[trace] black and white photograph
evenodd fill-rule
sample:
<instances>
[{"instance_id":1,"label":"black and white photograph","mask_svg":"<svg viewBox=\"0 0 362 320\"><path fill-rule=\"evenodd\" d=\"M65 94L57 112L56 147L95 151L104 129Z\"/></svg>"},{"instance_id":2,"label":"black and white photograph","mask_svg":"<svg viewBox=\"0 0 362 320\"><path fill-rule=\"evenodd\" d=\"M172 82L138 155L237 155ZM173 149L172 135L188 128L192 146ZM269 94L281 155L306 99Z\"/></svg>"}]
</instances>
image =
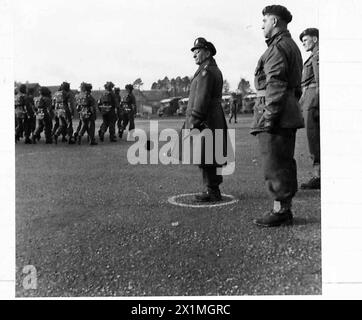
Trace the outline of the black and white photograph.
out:
<instances>
[{"instance_id":1,"label":"black and white photograph","mask_svg":"<svg viewBox=\"0 0 362 320\"><path fill-rule=\"evenodd\" d=\"M12 76L7 89L11 97L7 135L14 174L6 188L14 189L13 198L14 251L13 288L16 298L166 298L284 297L297 296L322 298L327 285L362 283L362 279L347 279L333 262L342 246L335 245L342 230L357 244L362 224L354 220L355 210L336 209L344 200L334 196L336 183L341 188L347 185L348 167L343 177L333 170L331 158L342 163L342 157L329 153L334 142L326 130L343 115L338 114L350 100L343 98L356 84L333 82L333 73L343 61L326 27L338 29L339 2L311 1L219 0L207 1L145 0L2 1L2 9L13 11L13 25L2 32L11 31L13 48L9 70ZM356 260L362 251L344 248L342 253ZM355 16L361 18L361 5L351 0ZM336 221L330 206L344 216ZM340 40L339 46L354 39L353 31L348 39ZM351 119L351 130L356 129L358 120ZM359 57L354 72L358 74L361 66ZM333 105L327 101L330 94L335 94ZM357 59L355 53L348 53L346 59ZM361 178L360 167L353 174ZM351 135L358 142L358 131ZM354 231L348 231L350 221Z\"/></svg>"}]
</instances>

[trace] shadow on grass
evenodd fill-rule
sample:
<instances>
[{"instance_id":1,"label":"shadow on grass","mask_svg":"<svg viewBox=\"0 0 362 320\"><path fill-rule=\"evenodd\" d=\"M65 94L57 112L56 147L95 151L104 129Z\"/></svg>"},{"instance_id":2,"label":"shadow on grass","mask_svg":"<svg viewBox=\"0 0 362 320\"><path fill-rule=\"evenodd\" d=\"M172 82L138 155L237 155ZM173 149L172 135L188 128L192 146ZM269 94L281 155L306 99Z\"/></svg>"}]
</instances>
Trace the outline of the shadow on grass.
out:
<instances>
[{"instance_id":1,"label":"shadow on grass","mask_svg":"<svg viewBox=\"0 0 362 320\"><path fill-rule=\"evenodd\" d=\"M316 224L320 224L320 219L314 218L308 218L294 217L293 223L292 226L302 226Z\"/></svg>"}]
</instances>

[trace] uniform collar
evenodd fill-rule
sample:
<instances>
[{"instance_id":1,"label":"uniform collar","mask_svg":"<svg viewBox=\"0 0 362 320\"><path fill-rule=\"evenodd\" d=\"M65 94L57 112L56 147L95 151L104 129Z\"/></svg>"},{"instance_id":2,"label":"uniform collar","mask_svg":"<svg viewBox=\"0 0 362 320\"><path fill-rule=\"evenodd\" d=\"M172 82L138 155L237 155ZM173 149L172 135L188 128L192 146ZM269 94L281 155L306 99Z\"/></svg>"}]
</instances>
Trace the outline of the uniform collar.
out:
<instances>
[{"instance_id":1,"label":"uniform collar","mask_svg":"<svg viewBox=\"0 0 362 320\"><path fill-rule=\"evenodd\" d=\"M266 43L269 47L277 38L282 37L287 37L291 38L291 34L290 34L289 30L285 30L281 31L277 33L273 36L272 37L267 39L266 42Z\"/></svg>"},{"instance_id":2,"label":"uniform collar","mask_svg":"<svg viewBox=\"0 0 362 320\"><path fill-rule=\"evenodd\" d=\"M318 54L319 52L319 44L317 43L314 47L312 51L312 55Z\"/></svg>"},{"instance_id":3,"label":"uniform collar","mask_svg":"<svg viewBox=\"0 0 362 320\"><path fill-rule=\"evenodd\" d=\"M213 57L209 57L211 58L206 59L199 67L196 72L194 76L194 79L200 72L200 71L205 69L209 66L215 66L217 65L215 59Z\"/></svg>"}]
</instances>

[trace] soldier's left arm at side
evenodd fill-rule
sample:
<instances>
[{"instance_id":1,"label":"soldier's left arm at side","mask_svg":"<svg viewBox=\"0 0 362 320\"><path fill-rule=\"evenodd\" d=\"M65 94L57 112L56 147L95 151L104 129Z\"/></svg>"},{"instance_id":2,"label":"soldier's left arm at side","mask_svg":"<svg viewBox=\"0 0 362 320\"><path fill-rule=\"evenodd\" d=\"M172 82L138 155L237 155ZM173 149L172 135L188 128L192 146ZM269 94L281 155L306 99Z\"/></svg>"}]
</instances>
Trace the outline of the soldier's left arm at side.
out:
<instances>
[{"instance_id":1,"label":"soldier's left arm at side","mask_svg":"<svg viewBox=\"0 0 362 320\"><path fill-rule=\"evenodd\" d=\"M318 96L319 94L319 51L318 51L313 55L312 59L312 63L313 71L316 83L317 88L316 89Z\"/></svg>"},{"instance_id":2,"label":"soldier's left arm at side","mask_svg":"<svg viewBox=\"0 0 362 320\"><path fill-rule=\"evenodd\" d=\"M207 119L208 106L210 105L211 99L211 95L213 83L213 79L212 74L209 70L205 69L201 71L201 72L194 81L197 80L197 85L195 95L194 103L191 115L191 121L192 125L196 128L203 122Z\"/></svg>"}]
</instances>

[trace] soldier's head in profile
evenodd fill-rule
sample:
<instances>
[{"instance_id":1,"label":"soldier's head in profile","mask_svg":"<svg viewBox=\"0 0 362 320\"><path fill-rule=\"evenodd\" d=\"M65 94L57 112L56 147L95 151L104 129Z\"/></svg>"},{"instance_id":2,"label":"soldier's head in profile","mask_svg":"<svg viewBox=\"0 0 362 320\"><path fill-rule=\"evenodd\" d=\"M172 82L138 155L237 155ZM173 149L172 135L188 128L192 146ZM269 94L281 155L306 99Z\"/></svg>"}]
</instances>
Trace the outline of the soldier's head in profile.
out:
<instances>
[{"instance_id":1,"label":"soldier's head in profile","mask_svg":"<svg viewBox=\"0 0 362 320\"><path fill-rule=\"evenodd\" d=\"M27 90L27 94L30 95L34 95L34 93L35 89L33 87L29 87Z\"/></svg>"},{"instance_id":2,"label":"soldier's head in profile","mask_svg":"<svg viewBox=\"0 0 362 320\"><path fill-rule=\"evenodd\" d=\"M25 84L21 84L19 87L19 92L25 94L26 94L27 90L27 88Z\"/></svg>"},{"instance_id":3,"label":"soldier's head in profile","mask_svg":"<svg viewBox=\"0 0 362 320\"><path fill-rule=\"evenodd\" d=\"M134 90L132 89L134 89L132 84L127 84L125 87L125 88L129 94L130 93Z\"/></svg>"},{"instance_id":4,"label":"soldier's head in profile","mask_svg":"<svg viewBox=\"0 0 362 320\"><path fill-rule=\"evenodd\" d=\"M115 87L114 91L115 91L116 94L119 94L120 92L120 88L119 87Z\"/></svg>"},{"instance_id":5,"label":"soldier's head in profile","mask_svg":"<svg viewBox=\"0 0 362 320\"><path fill-rule=\"evenodd\" d=\"M86 83L86 87L85 88L86 92L91 93L92 89L92 84L90 83Z\"/></svg>"},{"instance_id":6,"label":"soldier's head in profile","mask_svg":"<svg viewBox=\"0 0 362 320\"><path fill-rule=\"evenodd\" d=\"M206 38L198 37L194 42L194 44L191 50L193 52L193 56L196 64L200 65L208 59L216 54L216 49L214 45L210 42L205 39Z\"/></svg>"},{"instance_id":7,"label":"soldier's head in profile","mask_svg":"<svg viewBox=\"0 0 362 320\"><path fill-rule=\"evenodd\" d=\"M82 92L86 92L86 88L87 84L84 82L83 81L80 85L80 91Z\"/></svg>"},{"instance_id":8,"label":"soldier's head in profile","mask_svg":"<svg viewBox=\"0 0 362 320\"><path fill-rule=\"evenodd\" d=\"M274 36L279 31L287 29L287 25L292 21L292 16L288 9L283 6L279 5L270 5L272 6L267 6L263 9L262 13L263 17L263 23L262 27L264 34L264 38L270 38Z\"/></svg>"},{"instance_id":9,"label":"soldier's head in profile","mask_svg":"<svg viewBox=\"0 0 362 320\"><path fill-rule=\"evenodd\" d=\"M44 97L50 97L51 95L51 90L50 92L49 88L43 86L41 87L40 88L40 95Z\"/></svg>"},{"instance_id":10,"label":"soldier's head in profile","mask_svg":"<svg viewBox=\"0 0 362 320\"><path fill-rule=\"evenodd\" d=\"M66 82L63 82L61 85L62 90L65 90L63 91L69 92L70 90L70 83Z\"/></svg>"},{"instance_id":11,"label":"soldier's head in profile","mask_svg":"<svg viewBox=\"0 0 362 320\"><path fill-rule=\"evenodd\" d=\"M316 28L306 28L300 35L300 37L299 37L303 45L304 49L308 52L308 51L312 51L318 44L319 40L319 30Z\"/></svg>"},{"instance_id":12,"label":"soldier's head in profile","mask_svg":"<svg viewBox=\"0 0 362 320\"><path fill-rule=\"evenodd\" d=\"M104 88L109 91L113 90L114 85L113 82L109 81L104 85Z\"/></svg>"}]
</instances>

